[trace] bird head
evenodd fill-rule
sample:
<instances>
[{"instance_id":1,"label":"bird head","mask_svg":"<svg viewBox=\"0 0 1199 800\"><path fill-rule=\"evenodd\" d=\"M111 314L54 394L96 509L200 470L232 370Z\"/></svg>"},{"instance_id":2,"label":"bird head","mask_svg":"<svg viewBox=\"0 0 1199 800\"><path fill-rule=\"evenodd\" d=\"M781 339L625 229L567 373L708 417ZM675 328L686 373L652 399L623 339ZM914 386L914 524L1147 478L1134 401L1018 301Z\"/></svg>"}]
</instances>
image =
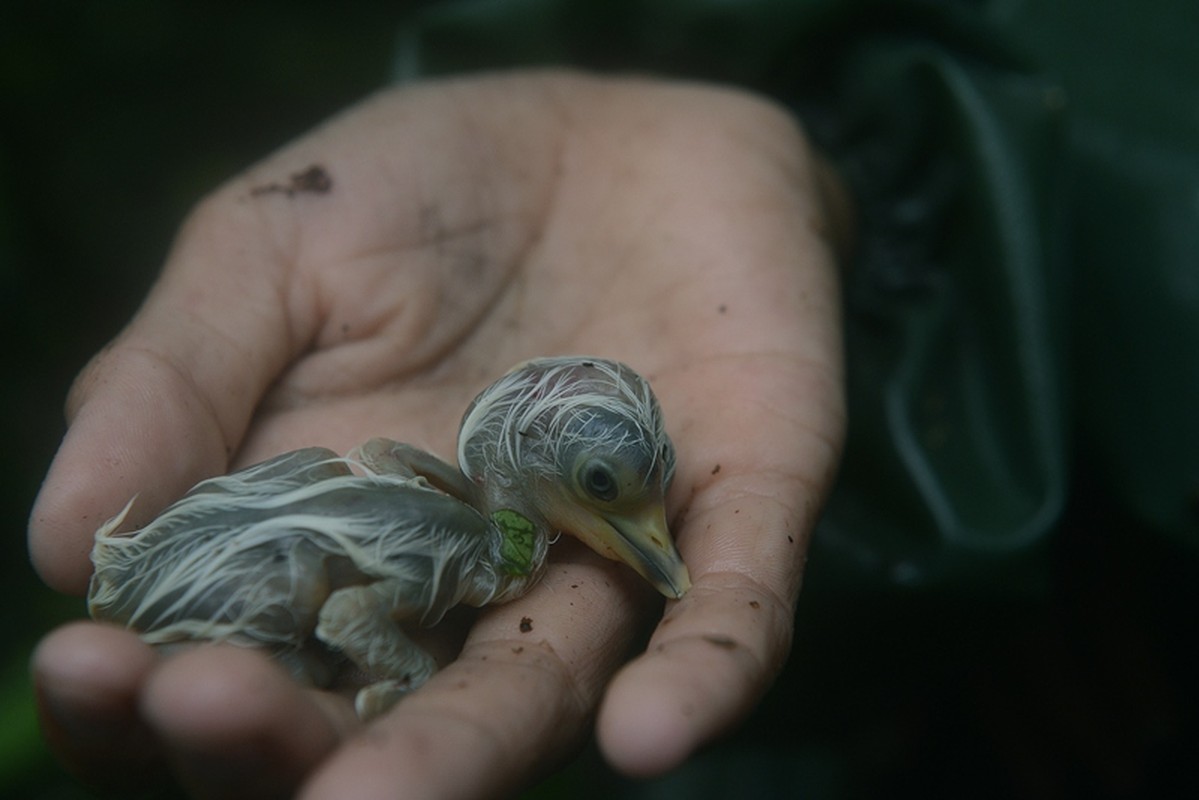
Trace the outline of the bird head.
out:
<instances>
[{"instance_id":1,"label":"bird head","mask_svg":"<svg viewBox=\"0 0 1199 800\"><path fill-rule=\"evenodd\" d=\"M484 391L472 403L463 418L459 439L458 460L463 473L482 488L492 506L507 506L579 540L603 556L628 564L663 594L678 599L691 587L687 570L673 543L666 522L664 496L674 473L674 447L665 432L661 410L647 382L625 364L595 358L565 357L539 359L521 364Z\"/></svg>"}]
</instances>

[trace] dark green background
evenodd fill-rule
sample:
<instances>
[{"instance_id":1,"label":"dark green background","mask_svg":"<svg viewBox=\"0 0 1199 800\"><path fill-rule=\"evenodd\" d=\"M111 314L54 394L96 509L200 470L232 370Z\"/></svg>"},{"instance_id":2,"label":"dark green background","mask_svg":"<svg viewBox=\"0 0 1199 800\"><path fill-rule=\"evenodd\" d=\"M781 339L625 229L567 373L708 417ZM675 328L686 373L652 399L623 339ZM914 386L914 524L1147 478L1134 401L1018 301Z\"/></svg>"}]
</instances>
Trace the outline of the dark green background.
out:
<instances>
[{"instance_id":1,"label":"dark green background","mask_svg":"<svg viewBox=\"0 0 1199 800\"><path fill-rule=\"evenodd\" d=\"M794 657L778 686L742 732L671 779L636 788L642 797L1149 797L1199 794L1193 755L1199 747L1194 620L1199 604L1199 368L1199 46L1199 3L1019 0L787 2L515 0L435 13L423 28L424 58L399 69L436 72L532 63L567 63L734 81L794 104L855 185L864 235L847 284L853 418L846 472L813 556ZM56 597L34 579L24 552L24 519L63 428L60 408L72 376L134 311L190 205L224 178L378 86L392 75L405 3L229 3L7 3L0 12L0 322L4 329L0 412L5 438L0 510L7 532L0 628L7 638L0 673L0 796L88 797L49 761L35 731L25 662L37 638L55 622L82 614L80 601ZM635 791L603 770L592 753L539 792L592 798ZM886 416L888 397L902 397L900 423Z\"/></svg>"}]
</instances>

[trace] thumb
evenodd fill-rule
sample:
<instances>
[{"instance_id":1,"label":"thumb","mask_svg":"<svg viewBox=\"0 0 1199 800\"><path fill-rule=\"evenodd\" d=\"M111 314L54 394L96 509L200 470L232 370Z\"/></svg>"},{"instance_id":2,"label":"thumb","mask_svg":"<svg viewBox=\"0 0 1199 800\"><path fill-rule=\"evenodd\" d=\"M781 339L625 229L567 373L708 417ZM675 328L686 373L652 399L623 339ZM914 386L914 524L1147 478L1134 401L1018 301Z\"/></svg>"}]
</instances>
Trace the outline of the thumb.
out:
<instances>
[{"instance_id":1,"label":"thumb","mask_svg":"<svg viewBox=\"0 0 1199 800\"><path fill-rule=\"evenodd\" d=\"M45 582L59 591L82 594L91 570L89 556L94 530L136 495L129 522L141 525L201 478L224 469L265 389L292 356L298 338L281 300L286 263L263 232L262 217L237 201L237 188L232 186L205 202L182 230L161 277L140 311L117 339L93 359L77 379L67 402L68 430L36 500L29 523L29 547L34 566Z\"/></svg>"}]
</instances>

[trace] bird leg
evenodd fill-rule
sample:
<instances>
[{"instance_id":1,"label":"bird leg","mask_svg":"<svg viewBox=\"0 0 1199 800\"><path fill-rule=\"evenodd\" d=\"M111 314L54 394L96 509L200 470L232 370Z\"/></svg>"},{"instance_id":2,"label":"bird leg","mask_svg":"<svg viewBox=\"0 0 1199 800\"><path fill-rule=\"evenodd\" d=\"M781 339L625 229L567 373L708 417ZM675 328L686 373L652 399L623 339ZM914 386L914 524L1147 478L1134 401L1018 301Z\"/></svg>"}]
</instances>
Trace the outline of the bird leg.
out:
<instances>
[{"instance_id":1,"label":"bird leg","mask_svg":"<svg viewBox=\"0 0 1199 800\"><path fill-rule=\"evenodd\" d=\"M380 679L357 692L355 706L360 718L368 719L383 713L405 695L422 685L437 669L436 663L430 655L409 639L396 622L396 618L405 616L404 612L414 610L395 607L396 598L403 595L403 588L395 586L393 581L380 581L373 584L344 587L332 593L321 609L315 634L318 639L342 652L356 665L371 677Z\"/></svg>"},{"instance_id":2,"label":"bird leg","mask_svg":"<svg viewBox=\"0 0 1199 800\"><path fill-rule=\"evenodd\" d=\"M423 477L432 486L478 509L483 511L481 494L478 488L462 474L460 470L437 457L416 447L378 436L357 448L356 455L367 467L377 472L408 477Z\"/></svg>"}]
</instances>

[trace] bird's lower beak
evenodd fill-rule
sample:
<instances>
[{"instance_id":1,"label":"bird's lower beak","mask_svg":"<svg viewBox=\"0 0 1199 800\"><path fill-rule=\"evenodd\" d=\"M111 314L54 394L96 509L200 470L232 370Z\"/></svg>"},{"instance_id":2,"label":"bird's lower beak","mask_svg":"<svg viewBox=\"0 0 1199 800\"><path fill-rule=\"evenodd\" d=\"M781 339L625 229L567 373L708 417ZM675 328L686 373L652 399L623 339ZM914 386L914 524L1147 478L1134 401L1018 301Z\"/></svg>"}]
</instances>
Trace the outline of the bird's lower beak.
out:
<instances>
[{"instance_id":1,"label":"bird's lower beak","mask_svg":"<svg viewBox=\"0 0 1199 800\"><path fill-rule=\"evenodd\" d=\"M572 526L572 533L595 551L609 558L626 563L664 595L671 598L681 598L691 585L688 571L672 540L666 520L664 508L660 502L654 502L635 513L619 515L609 513L592 517L584 523Z\"/></svg>"}]
</instances>

